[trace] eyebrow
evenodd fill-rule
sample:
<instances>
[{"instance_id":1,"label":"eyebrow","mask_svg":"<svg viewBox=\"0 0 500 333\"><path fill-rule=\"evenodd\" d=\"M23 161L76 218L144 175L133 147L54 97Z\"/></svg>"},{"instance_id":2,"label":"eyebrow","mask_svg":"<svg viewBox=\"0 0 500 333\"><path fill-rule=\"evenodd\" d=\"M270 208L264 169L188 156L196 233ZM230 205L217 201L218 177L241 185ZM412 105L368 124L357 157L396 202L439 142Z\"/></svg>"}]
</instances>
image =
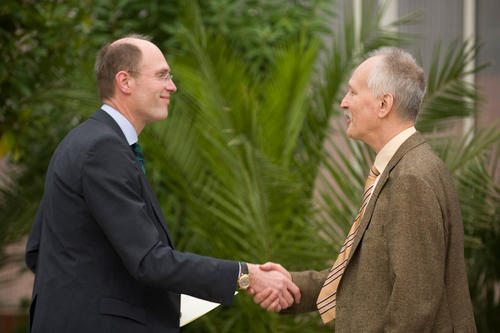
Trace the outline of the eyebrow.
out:
<instances>
[{"instance_id":1,"label":"eyebrow","mask_svg":"<svg viewBox=\"0 0 500 333\"><path fill-rule=\"evenodd\" d=\"M155 72L157 73L154 74L168 74L170 73L170 69L168 68L164 68L162 69L161 69Z\"/></svg>"}]
</instances>

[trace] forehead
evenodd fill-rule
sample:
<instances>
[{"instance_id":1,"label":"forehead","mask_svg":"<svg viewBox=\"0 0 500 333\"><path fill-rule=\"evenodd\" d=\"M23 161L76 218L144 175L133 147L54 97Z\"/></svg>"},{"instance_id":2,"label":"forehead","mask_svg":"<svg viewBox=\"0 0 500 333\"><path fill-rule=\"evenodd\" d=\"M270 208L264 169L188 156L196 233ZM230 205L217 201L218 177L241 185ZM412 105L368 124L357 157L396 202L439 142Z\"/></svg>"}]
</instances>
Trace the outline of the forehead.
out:
<instances>
[{"instance_id":1,"label":"forehead","mask_svg":"<svg viewBox=\"0 0 500 333\"><path fill-rule=\"evenodd\" d=\"M163 54L159 48L151 42L145 41L140 41L143 42L137 45L141 50L142 54L141 62L139 66L142 70L146 70L159 71L169 70L169 67Z\"/></svg>"},{"instance_id":2,"label":"forehead","mask_svg":"<svg viewBox=\"0 0 500 333\"><path fill-rule=\"evenodd\" d=\"M371 57L363 62L357 67L353 73L349 82L350 85L358 85L367 84L368 79L371 71L376 64L379 60L379 58L377 57Z\"/></svg>"}]
</instances>

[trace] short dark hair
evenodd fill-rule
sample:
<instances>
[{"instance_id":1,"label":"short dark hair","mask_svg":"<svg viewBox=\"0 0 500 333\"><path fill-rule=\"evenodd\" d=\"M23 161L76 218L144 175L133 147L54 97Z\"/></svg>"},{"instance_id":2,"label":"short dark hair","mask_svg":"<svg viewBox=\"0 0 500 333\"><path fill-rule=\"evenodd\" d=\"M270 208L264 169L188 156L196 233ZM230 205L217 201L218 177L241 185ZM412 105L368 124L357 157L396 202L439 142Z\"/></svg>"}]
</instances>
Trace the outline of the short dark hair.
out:
<instances>
[{"instance_id":1,"label":"short dark hair","mask_svg":"<svg viewBox=\"0 0 500 333\"><path fill-rule=\"evenodd\" d=\"M142 59L142 53L138 46L131 43L125 42L113 43L108 43L102 47L97 56L94 68L97 80L100 100L103 101L103 100L114 96L114 77L118 72L123 70L129 72L133 76L138 71L138 67ZM132 38L150 41L151 39L147 36L135 34L131 34L119 39L128 38Z\"/></svg>"}]
</instances>

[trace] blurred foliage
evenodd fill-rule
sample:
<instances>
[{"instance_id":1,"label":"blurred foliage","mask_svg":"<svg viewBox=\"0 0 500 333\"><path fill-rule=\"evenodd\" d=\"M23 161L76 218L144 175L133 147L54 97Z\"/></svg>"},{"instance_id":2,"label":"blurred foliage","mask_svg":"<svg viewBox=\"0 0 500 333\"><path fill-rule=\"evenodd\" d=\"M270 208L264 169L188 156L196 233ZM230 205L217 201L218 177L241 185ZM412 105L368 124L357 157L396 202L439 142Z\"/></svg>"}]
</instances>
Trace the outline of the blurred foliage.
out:
<instances>
[{"instance_id":1,"label":"blurred foliage","mask_svg":"<svg viewBox=\"0 0 500 333\"><path fill-rule=\"evenodd\" d=\"M51 155L56 146L69 129L81 122L89 113L89 100L92 110L97 106L94 90L81 89L81 82L92 80L92 73L84 73L82 59L89 58L89 50L86 38L90 33L90 14L86 8L86 2L60 3L53 1L29 1L5 0L0 3L0 49L2 61L0 65L0 143L0 158L8 155L9 160L16 166L9 175L16 179L16 185L6 193L2 188L0 218L0 244L11 242L26 234L29 228L43 190L44 175ZM95 45L91 53L95 53Z\"/></svg>"},{"instance_id":2,"label":"blurred foliage","mask_svg":"<svg viewBox=\"0 0 500 333\"><path fill-rule=\"evenodd\" d=\"M326 0L303 1L297 0L149 0L79 0L53 1L3 0L0 6L0 51L4 60L0 66L0 156L7 156L16 168L11 174L16 184L0 197L0 252L4 244L18 239L27 233L43 190L44 175L52 152L65 134L99 107L92 69L97 50L104 43L132 32L150 35L163 50L172 69L179 90L171 103L168 121L152 124L140 135L148 163L148 176L156 192L178 249L212 256L256 262L276 261L293 270L326 268L334 257L359 205L363 180L375 154L365 145L346 138L338 105L344 84L364 53L384 45L403 45L409 37L393 32L390 28L412 22L415 16L410 14L387 26L380 25L385 6L378 7L375 1L364 1L360 22L355 22L350 1L341 6ZM495 293L500 277L500 266L496 259L500 253L499 187L493 176L498 163L500 134L494 127L460 135L448 130L459 121L476 113L481 102L476 87L464 81L464 68L479 51L475 45L451 45L440 62L438 45L433 64L429 70L428 91L417 126L428 138L450 169L456 181L464 219L469 280L479 329L483 332L494 331L498 324L499 303ZM217 309L186 327L185 332L327 332L316 313L297 316L279 316L263 311L244 295L237 295L234 307Z\"/></svg>"},{"instance_id":3,"label":"blurred foliage","mask_svg":"<svg viewBox=\"0 0 500 333\"><path fill-rule=\"evenodd\" d=\"M24 161L31 154L38 155L44 147L34 147L33 145L57 142L65 130L50 124L66 123L70 120L70 126L79 123L80 119L72 120L76 114L68 112L54 112L61 107L62 99L67 98L69 94L68 90L75 86L67 77L77 67L81 67L81 59L87 55L83 46L85 42L85 33L89 31L89 13L74 5L62 4L52 1L39 2L2 0L0 12L0 51L2 55L0 66L0 94L2 102L0 106L1 151L3 155L10 152L14 162ZM41 132L46 139L37 143L37 137Z\"/></svg>"}]
</instances>

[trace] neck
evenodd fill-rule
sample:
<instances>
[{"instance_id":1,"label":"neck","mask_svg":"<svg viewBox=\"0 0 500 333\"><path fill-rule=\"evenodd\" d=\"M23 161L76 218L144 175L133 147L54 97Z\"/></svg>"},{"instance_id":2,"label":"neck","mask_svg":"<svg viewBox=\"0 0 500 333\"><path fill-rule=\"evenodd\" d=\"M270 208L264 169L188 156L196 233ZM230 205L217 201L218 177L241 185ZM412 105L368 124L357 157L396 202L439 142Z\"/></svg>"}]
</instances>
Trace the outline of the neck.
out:
<instances>
[{"instance_id":1,"label":"neck","mask_svg":"<svg viewBox=\"0 0 500 333\"><path fill-rule=\"evenodd\" d=\"M380 129L379 133L375 136L373 142L369 143L367 142L373 150L377 153L394 137L410 127L414 126L414 122L403 122L401 123L397 123L386 126Z\"/></svg>"},{"instance_id":2,"label":"neck","mask_svg":"<svg viewBox=\"0 0 500 333\"><path fill-rule=\"evenodd\" d=\"M107 104L115 109L123 115L132 125L136 131L137 135L139 136L139 135L142 131L145 125L141 123L137 117L134 117L134 113L131 109L128 104L123 102L123 101L113 98L109 98L102 101L103 103Z\"/></svg>"}]
</instances>

